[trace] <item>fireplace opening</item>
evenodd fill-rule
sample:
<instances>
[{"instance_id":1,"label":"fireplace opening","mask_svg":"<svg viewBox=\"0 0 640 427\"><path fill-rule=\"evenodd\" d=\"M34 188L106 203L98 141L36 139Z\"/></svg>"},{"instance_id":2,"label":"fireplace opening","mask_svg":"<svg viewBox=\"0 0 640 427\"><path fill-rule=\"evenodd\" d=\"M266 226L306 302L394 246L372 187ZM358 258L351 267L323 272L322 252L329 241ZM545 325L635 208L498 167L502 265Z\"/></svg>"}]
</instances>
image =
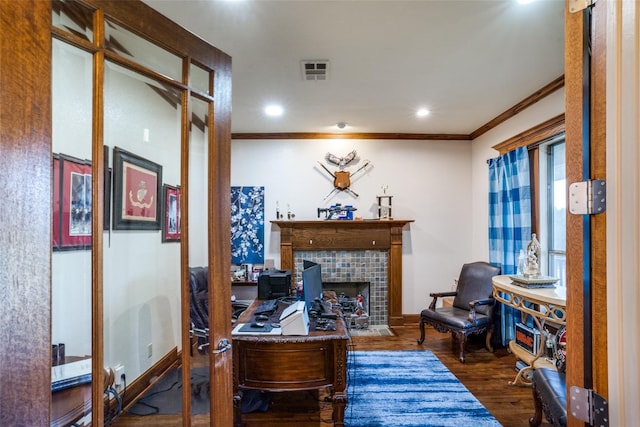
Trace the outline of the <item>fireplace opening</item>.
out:
<instances>
[{"instance_id":1,"label":"fireplace opening","mask_svg":"<svg viewBox=\"0 0 640 427\"><path fill-rule=\"evenodd\" d=\"M368 322L370 326L388 326L388 251L376 250L339 250L337 251L294 251L294 273L296 277L295 282L300 283L304 260L309 260L322 265L322 280L327 291L332 290L338 294L343 293L352 297L356 297L360 291L366 301L366 310L369 317Z\"/></svg>"},{"instance_id":2,"label":"fireplace opening","mask_svg":"<svg viewBox=\"0 0 640 427\"><path fill-rule=\"evenodd\" d=\"M335 293L336 302L340 305L342 311L345 315L345 318L350 320L350 327L358 329L363 329L368 328L370 317L370 282L323 282L323 288L325 299L327 298L328 294Z\"/></svg>"}]
</instances>

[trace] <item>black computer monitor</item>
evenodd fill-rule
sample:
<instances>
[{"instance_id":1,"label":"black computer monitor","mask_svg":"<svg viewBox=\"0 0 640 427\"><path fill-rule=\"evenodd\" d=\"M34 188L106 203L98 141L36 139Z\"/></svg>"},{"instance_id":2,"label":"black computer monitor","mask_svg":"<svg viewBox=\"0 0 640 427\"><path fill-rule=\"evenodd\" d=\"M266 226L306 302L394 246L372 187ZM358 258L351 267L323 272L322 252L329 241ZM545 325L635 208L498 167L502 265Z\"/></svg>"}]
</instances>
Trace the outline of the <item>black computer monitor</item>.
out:
<instances>
[{"instance_id":1,"label":"black computer monitor","mask_svg":"<svg viewBox=\"0 0 640 427\"><path fill-rule=\"evenodd\" d=\"M303 267L302 276L304 300L308 310L314 308L314 303L316 299L322 300L322 290L323 292L322 281L321 268L320 264L304 260L303 263Z\"/></svg>"}]
</instances>

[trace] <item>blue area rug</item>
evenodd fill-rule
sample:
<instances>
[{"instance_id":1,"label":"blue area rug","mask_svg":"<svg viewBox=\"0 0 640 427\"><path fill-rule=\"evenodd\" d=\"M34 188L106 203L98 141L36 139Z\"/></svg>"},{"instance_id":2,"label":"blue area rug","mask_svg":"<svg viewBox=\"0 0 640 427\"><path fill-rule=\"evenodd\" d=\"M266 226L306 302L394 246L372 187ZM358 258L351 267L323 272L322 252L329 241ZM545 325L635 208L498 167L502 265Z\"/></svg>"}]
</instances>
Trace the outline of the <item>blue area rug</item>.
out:
<instances>
[{"instance_id":1,"label":"blue area rug","mask_svg":"<svg viewBox=\"0 0 640 427\"><path fill-rule=\"evenodd\" d=\"M345 425L352 427L443 427L456 426L492 427L501 425L452 373L446 368L432 352L424 350L416 351L354 351L349 354L348 406L345 412Z\"/></svg>"}]
</instances>

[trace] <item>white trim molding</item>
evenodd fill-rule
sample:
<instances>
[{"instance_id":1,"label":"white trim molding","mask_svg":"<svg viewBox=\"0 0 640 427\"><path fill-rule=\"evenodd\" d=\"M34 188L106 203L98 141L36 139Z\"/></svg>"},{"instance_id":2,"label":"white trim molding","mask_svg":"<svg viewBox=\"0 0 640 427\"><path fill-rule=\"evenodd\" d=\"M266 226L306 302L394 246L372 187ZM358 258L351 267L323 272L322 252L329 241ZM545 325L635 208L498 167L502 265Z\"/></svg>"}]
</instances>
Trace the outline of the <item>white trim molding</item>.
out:
<instances>
[{"instance_id":1,"label":"white trim molding","mask_svg":"<svg viewBox=\"0 0 640 427\"><path fill-rule=\"evenodd\" d=\"M640 336L637 332L640 321L640 131L638 125L640 121L640 6L636 0L608 1L606 25L607 29L607 111L607 173L607 288L609 423L612 426L636 425L640 416L640 374L638 360L640 352Z\"/></svg>"}]
</instances>

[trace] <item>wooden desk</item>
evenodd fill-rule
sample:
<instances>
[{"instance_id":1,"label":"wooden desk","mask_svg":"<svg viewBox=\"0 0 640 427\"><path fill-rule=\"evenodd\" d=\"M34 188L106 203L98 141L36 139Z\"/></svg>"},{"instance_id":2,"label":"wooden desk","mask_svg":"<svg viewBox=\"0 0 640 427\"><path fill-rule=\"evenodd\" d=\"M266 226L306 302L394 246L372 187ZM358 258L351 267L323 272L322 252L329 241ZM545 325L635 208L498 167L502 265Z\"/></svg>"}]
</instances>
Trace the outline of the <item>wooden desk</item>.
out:
<instances>
[{"instance_id":1,"label":"wooden desk","mask_svg":"<svg viewBox=\"0 0 640 427\"><path fill-rule=\"evenodd\" d=\"M559 326L566 326L566 288L559 287L553 288L528 288L512 284L512 281L508 275L500 275L493 278L493 296L496 300L521 312L524 321L527 314L531 315L538 330L542 332L547 321ZM530 384L525 374L534 369L545 367L555 369L555 364L542 356L544 352L544 341L539 347L537 354L533 354L518 345L512 340L509 344L509 350L520 360L524 361L528 366L520 370L511 384L525 383Z\"/></svg>"},{"instance_id":2,"label":"wooden desk","mask_svg":"<svg viewBox=\"0 0 640 427\"><path fill-rule=\"evenodd\" d=\"M342 318L335 320L336 331L315 331L315 321L311 320L309 336L257 335L233 335L233 378L236 425L241 425L240 397L239 390L244 389L256 389L276 392L319 389L329 387L332 394L334 426L344 426L344 412L347 402L346 383L348 332ZM238 319L237 323L248 323L254 321L253 313L262 301L256 300ZM281 303L278 312L271 317L279 319L279 312L286 306Z\"/></svg>"}]
</instances>

